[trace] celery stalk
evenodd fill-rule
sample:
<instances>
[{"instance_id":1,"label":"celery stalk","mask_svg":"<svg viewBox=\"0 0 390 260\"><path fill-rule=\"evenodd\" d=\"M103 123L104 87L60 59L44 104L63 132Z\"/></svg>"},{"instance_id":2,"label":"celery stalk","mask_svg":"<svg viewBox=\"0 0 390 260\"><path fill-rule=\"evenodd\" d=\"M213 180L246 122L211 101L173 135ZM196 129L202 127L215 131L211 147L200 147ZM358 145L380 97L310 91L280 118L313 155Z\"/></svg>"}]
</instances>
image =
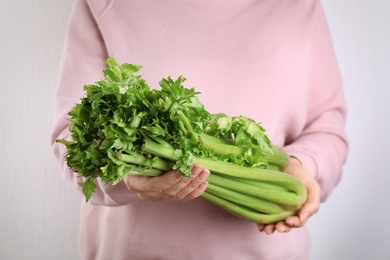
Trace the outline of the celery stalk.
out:
<instances>
[{"instance_id":1,"label":"celery stalk","mask_svg":"<svg viewBox=\"0 0 390 260\"><path fill-rule=\"evenodd\" d=\"M252 180L247 180L253 183L258 183L257 187L256 184L244 183L237 181L240 178L230 179L225 176L221 176L216 174L211 174L208 178L209 183L215 184L222 187L238 192L254 197L276 203L280 205L292 206L298 208L300 207L302 202L295 192L287 191L276 190L273 188L269 188L268 183L261 182ZM261 184L265 184L262 188Z\"/></svg>"},{"instance_id":2,"label":"celery stalk","mask_svg":"<svg viewBox=\"0 0 390 260\"><path fill-rule=\"evenodd\" d=\"M208 192L226 199L227 200L235 203L239 205L245 206L254 210L262 213L273 214L281 213L285 210L276 203L259 198L253 197L224 187L220 186L216 183L209 182L207 189L207 193Z\"/></svg>"},{"instance_id":3,"label":"celery stalk","mask_svg":"<svg viewBox=\"0 0 390 260\"><path fill-rule=\"evenodd\" d=\"M222 198L211 193L206 190L202 195L203 198L215 204L234 215L241 218L257 223L268 224L272 224L283 220L290 216L294 215L297 213L293 211L285 211L281 213L273 214L266 214L258 212L243 206L237 204Z\"/></svg>"},{"instance_id":4,"label":"celery stalk","mask_svg":"<svg viewBox=\"0 0 390 260\"><path fill-rule=\"evenodd\" d=\"M193 156L193 162L199 164L208 169L212 172L216 172L225 175L229 176L274 183L285 187L296 193L300 200L301 206L306 200L306 188L299 180L294 177L279 171L270 170L259 168L250 168L222 161L215 161L210 159ZM145 138L145 142L142 148L144 151L171 160L175 160L179 159L175 152L175 149L167 147L163 147L150 139Z\"/></svg>"}]
</instances>

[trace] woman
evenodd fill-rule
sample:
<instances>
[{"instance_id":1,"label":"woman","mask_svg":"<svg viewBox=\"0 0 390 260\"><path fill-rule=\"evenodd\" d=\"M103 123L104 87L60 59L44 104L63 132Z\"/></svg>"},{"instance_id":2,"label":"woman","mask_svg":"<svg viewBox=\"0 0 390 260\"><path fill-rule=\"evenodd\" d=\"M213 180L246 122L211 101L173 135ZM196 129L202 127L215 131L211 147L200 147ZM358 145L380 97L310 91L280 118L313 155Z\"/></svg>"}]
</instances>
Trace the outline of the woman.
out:
<instances>
[{"instance_id":1,"label":"woman","mask_svg":"<svg viewBox=\"0 0 390 260\"><path fill-rule=\"evenodd\" d=\"M320 201L325 201L340 180L342 165L347 155L347 142L344 130L346 110L340 77L322 7L318 0L275 1L259 0L230 1L174 0L159 1L147 0L76 0L69 24L56 98L56 121L53 133L53 148L61 163L64 176L79 190L79 177L68 168L64 160L65 147L54 142L58 138L69 139L67 112L83 95L83 86L102 78L103 61L112 54L117 60L144 66L141 73L151 86L157 86L160 79L169 76L175 78L181 75L187 78L186 86L194 87L202 93L199 97L211 113L223 112L229 115L244 115L261 122L272 142L282 147L292 158L286 171L300 179L306 186L309 199L298 215L274 225L258 225L238 218L199 197L206 188L209 171L200 165L194 165L191 179L181 179L173 170L159 177L143 177L127 176L124 181L115 186L97 182L98 188L90 202L81 204L80 253L82 259L279 259L309 259L310 238L305 223L319 208Z\"/></svg>"}]
</instances>

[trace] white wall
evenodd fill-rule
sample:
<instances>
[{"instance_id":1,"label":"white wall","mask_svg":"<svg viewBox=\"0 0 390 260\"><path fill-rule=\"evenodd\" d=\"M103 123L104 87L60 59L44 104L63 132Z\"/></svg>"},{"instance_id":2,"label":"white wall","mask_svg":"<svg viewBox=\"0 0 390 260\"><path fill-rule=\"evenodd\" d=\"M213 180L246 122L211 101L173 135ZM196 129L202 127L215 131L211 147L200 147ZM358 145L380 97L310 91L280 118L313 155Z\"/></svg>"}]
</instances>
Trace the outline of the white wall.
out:
<instances>
[{"instance_id":1,"label":"white wall","mask_svg":"<svg viewBox=\"0 0 390 260\"><path fill-rule=\"evenodd\" d=\"M32 1L15 0L2 2L2 12L0 26L0 130L1 142L0 155L1 168L0 191L0 260L39 259L55 259L60 260L77 259L78 204L80 199L65 183L60 177L57 164L51 153L49 142L53 96L67 20L69 15L72 0L48 0ZM390 138L388 129L390 125L390 89L389 85L390 53L390 1L386 0L323 0L333 37L337 56L344 80L349 109L348 131L351 143L351 149L343 180L330 199L322 206L321 210L309 223L312 233L313 243L311 256L313 260L363 260L370 259L381 260L390 259L390 224L390 170L386 163L390 161Z\"/></svg>"},{"instance_id":2,"label":"white wall","mask_svg":"<svg viewBox=\"0 0 390 260\"><path fill-rule=\"evenodd\" d=\"M390 160L390 153L388 149L390 145L390 73L390 0L324 0L323 2L332 34L336 52L343 77L349 110L347 129L351 145L349 156L342 181L329 200L323 205L319 214L313 218L310 224L313 239L312 254L314 260L342 260L346 259L363 260L367 259L384 260L390 260L390 168L386 165Z\"/></svg>"},{"instance_id":3,"label":"white wall","mask_svg":"<svg viewBox=\"0 0 390 260\"><path fill-rule=\"evenodd\" d=\"M65 29L72 1L66 0L42 0L38 1L14 0L10 1L1 1L0 38L0 159L0 260L54 260L77 259L78 201L77 195L70 189L60 177L57 164L51 152L49 139L52 121L53 91L56 81Z\"/></svg>"}]
</instances>

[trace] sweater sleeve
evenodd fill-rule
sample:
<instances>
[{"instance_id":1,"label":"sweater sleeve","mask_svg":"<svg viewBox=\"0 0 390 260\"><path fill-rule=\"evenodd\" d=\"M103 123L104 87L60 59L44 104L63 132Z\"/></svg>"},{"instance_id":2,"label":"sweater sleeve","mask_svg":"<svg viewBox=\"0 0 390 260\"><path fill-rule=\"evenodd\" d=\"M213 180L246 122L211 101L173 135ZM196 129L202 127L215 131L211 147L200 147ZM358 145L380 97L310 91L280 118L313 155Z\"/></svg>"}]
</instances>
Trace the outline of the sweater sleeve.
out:
<instances>
[{"instance_id":1,"label":"sweater sleeve","mask_svg":"<svg viewBox=\"0 0 390 260\"><path fill-rule=\"evenodd\" d=\"M328 198L334 188L340 180L341 176L343 163L345 162L348 148L348 142L344 130L346 118L346 104L342 88L342 84L330 36L322 6L318 5L313 15L315 15L310 42L308 83L306 96L307 100L307 113L306 124L300 135L295 138L284 148L290 155L299 159L303 164L314 176L319 183L321 188L321 200L324 201Z\"/></svg>"},{"instance_id":2,"label":"sweater sleeve","mask_svg":"<svg viewBox=\"0 0 390 260\"><path fill-rule=\"evenodd\" d=\"M71 183L77 190L81 192L81 187L77 184L84 180L76 173L71 171L67 165L64 157L66 150L65 146L54 141L58 139L70 140L70 134L68 128L68 112L75 104L80 102L80 98L84 95L83 85L93 83L102 77L102 70L104 67L104 61L108 56L105 44L94 17L85 0L76 0L73 7L67 31L65 43L63 52L59 78L55 95L54 121L54 125L52 133L52 148L61 165L61 171L65 179ZM116 206L126 204L137 198L136 194L128 191L123 182L115 186L108 184L102 183L97 180L97 189L90 202L97 205Z\"/></svg>"}]
</instances>

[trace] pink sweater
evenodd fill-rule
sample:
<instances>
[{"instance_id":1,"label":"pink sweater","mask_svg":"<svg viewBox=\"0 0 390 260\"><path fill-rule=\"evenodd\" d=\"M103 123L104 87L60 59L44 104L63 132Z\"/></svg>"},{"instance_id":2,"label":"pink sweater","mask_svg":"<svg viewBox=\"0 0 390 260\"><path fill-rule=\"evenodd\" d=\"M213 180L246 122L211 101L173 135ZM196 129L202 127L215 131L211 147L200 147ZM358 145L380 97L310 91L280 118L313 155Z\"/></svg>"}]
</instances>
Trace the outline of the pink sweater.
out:
<instances>
[{"instance_id":1,"label":"pink sweater","mask_svg":"<svg viewBox=\"0 0 390 260\"><path fill-rule=\"evenodd\" d=\"M342 165L346 157L347 143L344 131L345 115L345 104L340 77L322 7L318 0L298 0L294 1L274 0L207 1L203 0L76 0L71 17L66 40L56 97L55 126L53 133L53 148L61 163L63 176L78 190L79 177L68 169L64 160L65 147L54 142L58 138L69 138L67 112L83 95L83 85L102 79L103 60L112 55L121 62L135 63L143 66L141 73L150 84L157 87L160 79L169 76L175 78L181 75L187 78L186 87L194 87L202 93L199 97L209 111L214 113L221 112L231 115L245 115L262 123L273 143L282 146L290 154L299 158L321 184L323 202L340 180ZM141 201L136 194L128 191L122 183L114 187L100 182L98 190L90 203L82 203L80 230L80 253L82 259L154 259L185 260L196 259L273 260L304 259L310 244L309 234L306 228L295 229L289 233L268 235L259 232L254 224L231 215L200 198L187 203L160 202L156 203Z\"/></svg>"}]
</instances>

